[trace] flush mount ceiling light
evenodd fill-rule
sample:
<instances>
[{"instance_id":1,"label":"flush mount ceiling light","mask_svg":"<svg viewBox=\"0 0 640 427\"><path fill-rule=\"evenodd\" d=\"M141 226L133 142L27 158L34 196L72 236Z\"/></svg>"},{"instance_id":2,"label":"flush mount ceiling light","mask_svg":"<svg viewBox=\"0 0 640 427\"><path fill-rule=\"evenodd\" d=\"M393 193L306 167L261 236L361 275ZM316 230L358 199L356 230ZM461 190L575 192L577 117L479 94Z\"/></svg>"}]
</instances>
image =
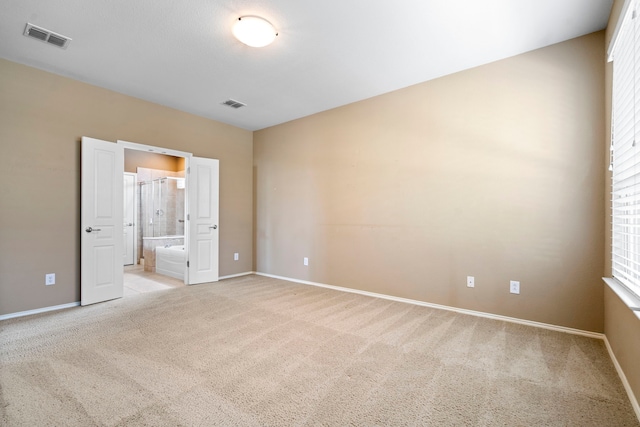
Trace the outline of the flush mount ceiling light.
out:
<instances>
[{"instance_id":1,"label":"flush mount ceiling light","mask_svg":"<svg viewBox=\"0 0 640 427\"><path fill-rule=\"evenodd\" d=\"M235 21L232 31L234 36L241 42L252 47L263 47L272 43L278 34L273 25L263 18L255 16L242 16Z\"/></svg>"}]
</instances>

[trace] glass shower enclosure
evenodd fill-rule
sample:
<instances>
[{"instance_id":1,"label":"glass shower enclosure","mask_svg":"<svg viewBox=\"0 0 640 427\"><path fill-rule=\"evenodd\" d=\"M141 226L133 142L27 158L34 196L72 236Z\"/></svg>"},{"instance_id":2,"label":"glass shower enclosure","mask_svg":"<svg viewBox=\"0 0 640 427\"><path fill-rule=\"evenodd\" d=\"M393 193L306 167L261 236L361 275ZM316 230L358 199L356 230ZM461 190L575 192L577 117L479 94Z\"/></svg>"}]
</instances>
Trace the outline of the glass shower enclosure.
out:
<instances>
[{"instance_id":1,"label":"glass shower enclosure","mask_svg":"<svg viewBox=\"0 0 640 427\"><path fill-rule=\"evenodd\" d=\"M184 236L185 194L185 179L180 177L165 177L148 181L140 182L140 216L142 227L142 237L147 237Z\"/></svg>"}]
</instances>

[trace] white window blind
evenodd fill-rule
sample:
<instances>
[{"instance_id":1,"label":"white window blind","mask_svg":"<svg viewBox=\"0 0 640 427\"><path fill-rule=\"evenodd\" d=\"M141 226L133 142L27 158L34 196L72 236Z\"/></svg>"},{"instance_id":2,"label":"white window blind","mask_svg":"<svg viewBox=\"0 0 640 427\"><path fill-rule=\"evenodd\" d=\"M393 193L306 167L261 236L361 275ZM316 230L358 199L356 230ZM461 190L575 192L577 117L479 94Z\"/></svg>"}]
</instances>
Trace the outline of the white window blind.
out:
<instances>
[{"instance_id":1,"label":"white window blind","mask_svg":"<svg viewBox=\"0 0 640 427\"><path fill-rule=\"evenodd\" d=\"M631 0L615 38L613 52L612 135L611 158L612 190L612 275L635 294L640 296L640 125L638 121L640 117L640 29L636 15L637 0Z\"/></svg>"}]
</instances>

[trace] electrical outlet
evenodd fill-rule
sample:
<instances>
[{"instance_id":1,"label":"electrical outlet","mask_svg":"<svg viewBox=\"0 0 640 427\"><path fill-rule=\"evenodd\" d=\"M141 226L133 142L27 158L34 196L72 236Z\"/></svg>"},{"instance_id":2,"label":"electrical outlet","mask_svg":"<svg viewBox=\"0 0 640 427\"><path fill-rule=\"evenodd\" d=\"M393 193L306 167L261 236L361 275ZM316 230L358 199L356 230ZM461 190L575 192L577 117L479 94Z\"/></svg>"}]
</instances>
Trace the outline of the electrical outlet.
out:
<instances>
[{"instance_id":1,"label":"electrical outlet","mask_svg":"<svg viewBox=\"0 0 640 427\"><path fill-rule=\"evenodd\" d=\"M516 294L520 294L520 282L518 281L512 281L514 280L510 281L510 293Z\"/></svg>"},{"instance_id":2,"label":"electrical outlet","mask_svg":"<svg viewBox=\"0 0 640 427\"><path fill-rule=\"evenodd\" d=\"M472 276L467 276L467 287L473 288L474 286L474 277Z\"/></svg>"},{"instance_id":3,"label":"electrical outlet","mask_svg":"<svg viewBox=\"0 0 640 427\"><path fill-rule=\"evenodd\" d=\"M55 283L55 273L45 274L45 285L54 285Z\"/></svg>"},{"instance_id":4,"label":"electrical outlet","mask_svg":"<svg viewBox=\"0 0 640 427\"><path fill-rule=\"evenodd\" d=\"M303 264L304 266L308 266L309 265L309 261L307 257L304 257L303 260Z\"/></svg>"},{"instance_id":5,"label":"electrical outlet","mask_svg":"<svg viewBox=\"0 0 640 427\"><path fill-rule=\"evenodd\" d=\"M234 253L234 261L238 261L239 259L239 253Z\"/></svg>"}]
</instances>

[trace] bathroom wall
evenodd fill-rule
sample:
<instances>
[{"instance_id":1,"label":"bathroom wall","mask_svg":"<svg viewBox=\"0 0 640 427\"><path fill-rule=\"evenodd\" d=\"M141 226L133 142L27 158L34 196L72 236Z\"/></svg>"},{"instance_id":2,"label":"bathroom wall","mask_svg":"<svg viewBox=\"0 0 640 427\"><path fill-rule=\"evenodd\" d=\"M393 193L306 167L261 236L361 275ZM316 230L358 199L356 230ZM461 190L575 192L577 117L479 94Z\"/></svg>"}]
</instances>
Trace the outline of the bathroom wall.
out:
<instances>
[{"instance_id":1,"label":"bathroom wall","mask_svg":"<svg viewBox=\"0 0 640 427\"><path fill-rule=\"evenodd\" d=\"M138 167L143 167L152 169L167 170L174 172L184 170L184 160L183 158L144 151L131 149L124 149L124 168L125 172L136 173Z\"/></svg>"}]
</instances>

